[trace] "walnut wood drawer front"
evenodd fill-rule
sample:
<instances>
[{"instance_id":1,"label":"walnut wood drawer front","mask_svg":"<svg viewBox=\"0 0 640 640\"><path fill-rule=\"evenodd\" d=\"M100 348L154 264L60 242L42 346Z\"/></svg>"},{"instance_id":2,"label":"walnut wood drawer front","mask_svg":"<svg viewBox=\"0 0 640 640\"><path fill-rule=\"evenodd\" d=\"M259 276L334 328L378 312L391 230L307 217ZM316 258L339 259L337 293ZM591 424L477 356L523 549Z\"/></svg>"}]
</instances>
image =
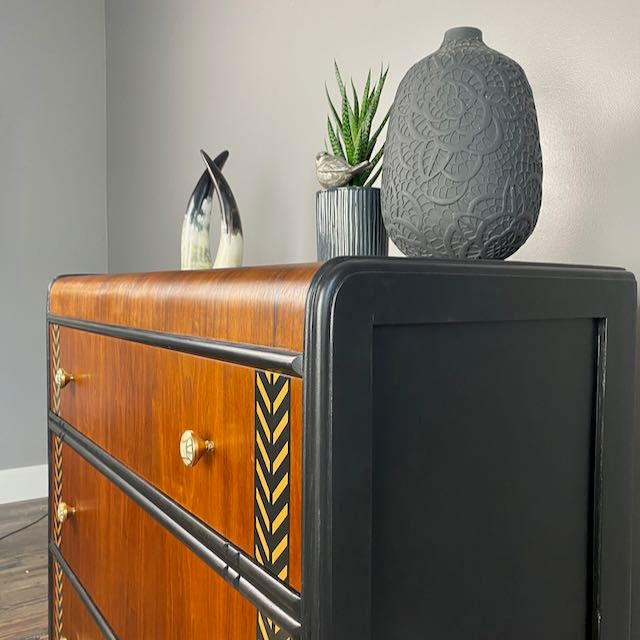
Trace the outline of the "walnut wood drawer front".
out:
<instances>
[{"instance_id":1,"label":"walnut wood drawer front","mask_svg":"<svg viewBox=\"0 0 640 640\"><path fill-rule=\"evenodd\" d=\"M52 387L58 367L73 375L73 380L59 389L51 388L52 410L118 460L187 509L248 554L256 557L271 573L300 592L301 583L301 380L169 350L55 325L51 329L58 334L52 341ZM180 437L188 429L214 444L213 452L205 454L195 466L187 468L180 457Z\"/></svg>"},{"instance_id":2,"label":"walnut wood drawer front","mask_svg":"<svg viewBox=\"0 0 640 640\"><path fill-rule=\"evenodd\" d=\"M75 511L61 526L59 549L63 557L119 640L138 640L144 638L160 638L167 640L190 638L223 638L229 640L255 640L258 626L271 624L266 616L260 621L256 608L193 553L70 447L63 445L61 454L63 474L61 499ZM61 624L64 635L78 623L75 602L72 609L67 609L66 598L69 582L63 583Z\"/></svg>"}]
</instances>

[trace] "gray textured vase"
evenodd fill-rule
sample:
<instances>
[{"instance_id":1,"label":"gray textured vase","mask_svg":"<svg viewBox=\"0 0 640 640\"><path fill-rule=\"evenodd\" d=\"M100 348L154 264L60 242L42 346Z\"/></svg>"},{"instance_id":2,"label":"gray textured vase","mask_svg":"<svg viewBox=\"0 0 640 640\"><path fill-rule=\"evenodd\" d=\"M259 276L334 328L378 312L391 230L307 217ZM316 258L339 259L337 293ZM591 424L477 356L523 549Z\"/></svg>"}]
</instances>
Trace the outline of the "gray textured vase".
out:
<instances>
[{"instance_id":1,"label":"gray textured vase","mask_svg":"<svg viewBox=\"0 0 640 640\"><path fill-rule=\"evenodd\" d=\"M316 195L317 248L318 260L325 261L338 256L386 256L388 252L388 238L382 217L380 203L380 190L376 188L352 187L344 187L319 191Z\"/></svg>"},{"instance_id":2,"label":"gray textured vase","mask_svg":"<svg viewBox=\"0 0 640 640\"><path fill-rule=\"evenodd\" d=\"M470 26L447 30L441 48L413 66L400 83L390 118L383 162L382 183L382 207L385 223L391 239L407 256L503 259L514 253L526 240L534 229L540 209L542 188L542 161L536 112L532 92L523 70L516 62L484 45L481 31Z\"/></svg>"}]
</instances>

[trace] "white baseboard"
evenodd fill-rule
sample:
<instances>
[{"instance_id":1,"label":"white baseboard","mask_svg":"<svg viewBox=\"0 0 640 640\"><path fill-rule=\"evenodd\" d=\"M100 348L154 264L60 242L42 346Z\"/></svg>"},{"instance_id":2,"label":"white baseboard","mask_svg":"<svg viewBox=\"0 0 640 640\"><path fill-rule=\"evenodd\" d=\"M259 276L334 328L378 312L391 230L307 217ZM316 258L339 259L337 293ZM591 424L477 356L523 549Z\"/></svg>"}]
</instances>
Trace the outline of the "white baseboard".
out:
<instances>
[{"instance_id":1,"label":"white baseboard","mask_svg":"<svg viewBox=\"0 0 640 640\"><path fill-rule=\"evenodd\" d=\"M9 503L46 497L48 494L48 479L47 464L33 466L0 470L0 504L5 504Z\"/></svg>"}]
</instances>

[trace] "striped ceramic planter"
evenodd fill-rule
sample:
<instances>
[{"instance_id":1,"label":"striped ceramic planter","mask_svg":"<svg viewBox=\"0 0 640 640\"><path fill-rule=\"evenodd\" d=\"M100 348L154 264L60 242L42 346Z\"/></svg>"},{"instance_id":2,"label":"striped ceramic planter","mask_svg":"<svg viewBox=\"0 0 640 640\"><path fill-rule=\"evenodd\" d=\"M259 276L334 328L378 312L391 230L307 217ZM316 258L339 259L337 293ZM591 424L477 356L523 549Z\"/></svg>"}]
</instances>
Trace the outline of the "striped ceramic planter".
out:
<instances>
[{"instance_id":1,"label":"striped ceramic planter","mask_svg":"<svg viewBox=\"0 0 640 640\"><path fill-rule=\"evenodd\" d=\"M366 187L343 187L319 191L316 195L317 247L318 260L323 261L340 256L388 256L388 238L381 212L379 189Z\"/></svg>"}]
</instances>

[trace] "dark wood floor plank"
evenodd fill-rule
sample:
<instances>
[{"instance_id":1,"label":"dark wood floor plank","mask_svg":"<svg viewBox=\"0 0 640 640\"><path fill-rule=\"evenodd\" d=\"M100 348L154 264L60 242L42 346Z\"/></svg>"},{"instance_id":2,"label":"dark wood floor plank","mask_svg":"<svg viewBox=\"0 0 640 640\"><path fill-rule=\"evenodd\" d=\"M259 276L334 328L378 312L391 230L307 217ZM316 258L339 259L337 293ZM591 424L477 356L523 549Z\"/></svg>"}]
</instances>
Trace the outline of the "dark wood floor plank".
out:
<instances>
[{"instance_id":1,"label":"dark wood floor plank","mask_svg":"<svg viewBox=\"0 0 640 640\"><path fill-rule=\"evenodd\" d=\"M47 636L47 517L36 524L0 542L0 640L45 640ZM46 499L0 505L0 537L33 521L46 512L47 506Z\"/></svg>"},{"instance_id":2,"label":"dark wood floor plank","mask_svg":"<svg viewBox=\"0 0 640 640\"><path fill-rule=\"evenodd\" d=\"M47 506L46 499L31 500L0 505L0 537L11 531L29 523L45 513Z\"/></svg>"}]
</instances>

